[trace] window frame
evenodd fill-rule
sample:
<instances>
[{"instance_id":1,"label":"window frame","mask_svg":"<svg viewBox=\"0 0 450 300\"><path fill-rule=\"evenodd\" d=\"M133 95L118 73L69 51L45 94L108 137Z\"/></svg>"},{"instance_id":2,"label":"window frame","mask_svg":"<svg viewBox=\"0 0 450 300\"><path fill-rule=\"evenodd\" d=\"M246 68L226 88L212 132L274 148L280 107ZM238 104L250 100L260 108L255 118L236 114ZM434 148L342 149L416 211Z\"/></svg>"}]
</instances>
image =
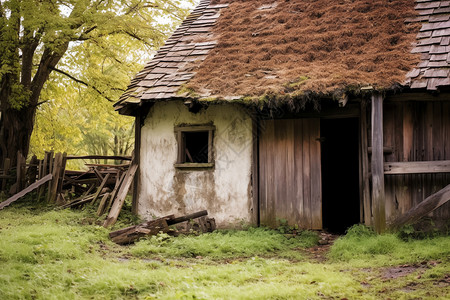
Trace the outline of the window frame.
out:
<instances>
[{"instance_id":1,"label":"window frame","mask_svg":"<svg viewBox=\"0 0 450 300\"><path fill-rule=\"evenodd\" d=\"M214 167L213 154L213 146L214 132L217 128L213 125L189 125L187 126L176 126L174 129L176 137L177 143L177 160L173 167L180 168L210 168ZM186 146L185 135L183 135L187 132L208 132L208 163L193 163L185 162L185 154L184 154Z\"/></svg>"}]
</instances>

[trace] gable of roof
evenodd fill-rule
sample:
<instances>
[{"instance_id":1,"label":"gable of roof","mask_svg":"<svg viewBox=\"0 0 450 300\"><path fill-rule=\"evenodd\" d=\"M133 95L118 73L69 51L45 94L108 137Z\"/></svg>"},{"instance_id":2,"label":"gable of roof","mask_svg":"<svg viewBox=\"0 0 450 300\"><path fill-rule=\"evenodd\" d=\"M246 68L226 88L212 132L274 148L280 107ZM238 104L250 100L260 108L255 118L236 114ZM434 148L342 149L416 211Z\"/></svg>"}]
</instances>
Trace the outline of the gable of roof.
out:
<instances>
[{"instance_id":1,"label":"gable of roof","mask_svg":"<svg viewBox=\"0 0 450 300\"><path fill-rule=\"evenodd\" d=\"M304 0L277 1L257 0L249 1L203 0L168 40L155 56L133 80L127 90L115 105L121 113L127 113L125 108L147 101L156 101L190 97L207 100L257 99L270 93L287 97L300 97L308 93L327 95L355 91L366 86L372 86L377 89L388 89L398 85L433 90L442 85L449 85L450 37L450 1L412 0L374 1L352 0L329 1L321 0L310 1Z\"/></svg>"}]
</instances>

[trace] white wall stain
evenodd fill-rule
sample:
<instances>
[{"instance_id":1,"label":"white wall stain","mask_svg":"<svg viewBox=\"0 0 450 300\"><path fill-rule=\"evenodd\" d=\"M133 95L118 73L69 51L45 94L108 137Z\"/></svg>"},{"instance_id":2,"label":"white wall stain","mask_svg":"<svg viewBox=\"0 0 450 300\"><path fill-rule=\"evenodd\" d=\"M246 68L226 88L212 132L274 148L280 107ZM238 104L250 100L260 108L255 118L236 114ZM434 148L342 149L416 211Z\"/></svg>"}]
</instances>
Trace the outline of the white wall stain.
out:
<instances>
[{"instance_id":1,"label":"white wall stain","mask_svg":"<svg viewBox=\"0 0 450 300\"><path fill-rule=\"evenodd\" d=\"M140 154L140 181L138 201L138 211L141 216L147 219L173 214L180 215L207 209L210 217L215 217L218 227L228 227L251 222L251 213L250 209L252 201L250 192L251 178L252 146L252 121L249 115L240 107L236 105L212 105L196 114L189 112L182 102L157 102L149 112L141 132L142 136ZM174 167L177 157L177 143L174 131L174 127L181 124L206 124L212 122L216 128L213 145L215 167L207 170L181 170Z\"/></svg>"}]
</instances>

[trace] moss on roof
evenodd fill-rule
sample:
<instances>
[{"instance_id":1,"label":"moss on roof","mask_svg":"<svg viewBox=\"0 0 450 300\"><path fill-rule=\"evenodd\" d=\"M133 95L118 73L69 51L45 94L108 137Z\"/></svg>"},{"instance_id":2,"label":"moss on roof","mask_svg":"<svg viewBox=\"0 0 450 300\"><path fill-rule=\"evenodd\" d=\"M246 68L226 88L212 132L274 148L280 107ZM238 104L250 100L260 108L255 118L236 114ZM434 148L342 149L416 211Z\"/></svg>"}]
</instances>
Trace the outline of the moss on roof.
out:
<instances>
[{"instance_id":1,"label":"moss on roof","mask_svg":"<svg viewBox=\"0 0 450 300\"><path fill-rule=\"evenodd\" d=\"M413 23L404 23L406 19L416 16L413 0L281 0L277 1L257 0L239 0L235 1L215 0L211 4L230 3L228 7L221 10L221 16L212 30L219 43L210 51L206 59L193 70L197 73L185 86L206 97L228 98L232 96L260 96L268 93L295 94L306 92L332 93L341 90L369 85L381 89L405 82L405 75L420 62L420 54L411 53L420 24Z\"/></svg>"}]
</instances>

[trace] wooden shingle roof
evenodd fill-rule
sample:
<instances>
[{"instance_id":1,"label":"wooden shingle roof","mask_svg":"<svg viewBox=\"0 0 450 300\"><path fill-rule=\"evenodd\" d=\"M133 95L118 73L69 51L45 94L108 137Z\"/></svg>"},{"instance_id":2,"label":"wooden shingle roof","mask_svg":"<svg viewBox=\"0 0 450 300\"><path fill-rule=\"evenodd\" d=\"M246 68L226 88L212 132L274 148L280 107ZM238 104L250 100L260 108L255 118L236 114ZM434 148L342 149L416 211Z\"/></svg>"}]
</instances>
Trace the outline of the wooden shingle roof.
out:
<instances>
[{"instance_id":1,"label":"wooden shingle roof","mask_svg":"<svg viewBox=\"0 0 450 300\"><path fill-rule=\"evenodd\" d=\"M268 93L298 95L307 92L325 94L348 89L354 90L370 85L380 89L388 89L398 84L413 89L435 90L442 86L450 85L450 1L418 0L399 0L393 1L375 0L370 2L361 0L330 2L326 0L309 1L305 0L278 1L274 0L202 0L190 15L159 50L154 57L131 82L127 90L115 105L121 114L130 114L130 107L136 108L141 102L168 100L190 97L211 100L249 99Z\"/></svg>"},{"instance_id":2,"label":"wooden shingle roof","mask_svg":"<svg viewBox=\"0 0 450 300\"><path fill-rule=\"evenodd\" d=\"M406 85L410 85L411 89L421 88L429 90L435 90L440 86L445 86L450 85L449 70L450 72L450 1L416 0L416 4L415 8L419 16L406 20L406 22L418 22L423 23L417 36L417 42L412 51L414 53L420 53L421 57L420 63L412 70L407 74Z\"/></svg>"}]
</instances>

